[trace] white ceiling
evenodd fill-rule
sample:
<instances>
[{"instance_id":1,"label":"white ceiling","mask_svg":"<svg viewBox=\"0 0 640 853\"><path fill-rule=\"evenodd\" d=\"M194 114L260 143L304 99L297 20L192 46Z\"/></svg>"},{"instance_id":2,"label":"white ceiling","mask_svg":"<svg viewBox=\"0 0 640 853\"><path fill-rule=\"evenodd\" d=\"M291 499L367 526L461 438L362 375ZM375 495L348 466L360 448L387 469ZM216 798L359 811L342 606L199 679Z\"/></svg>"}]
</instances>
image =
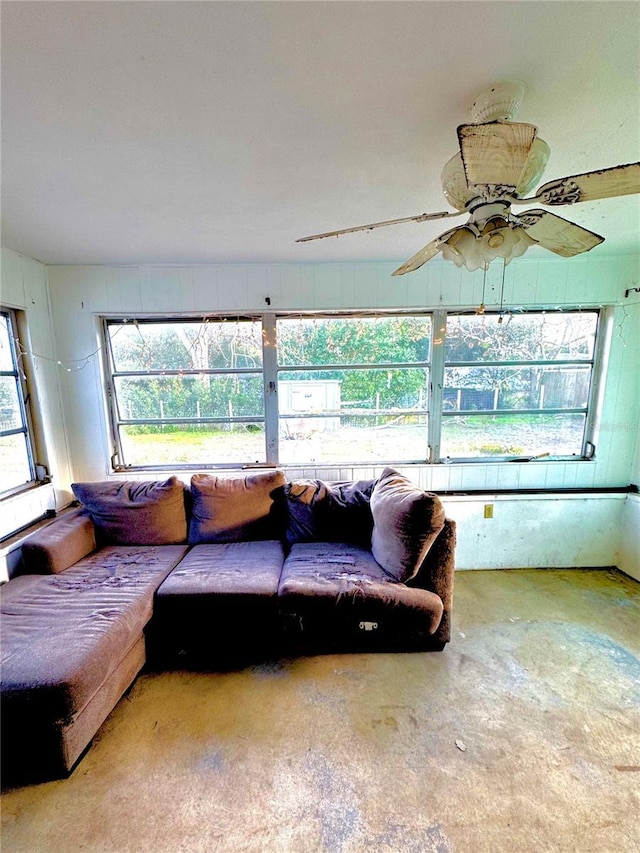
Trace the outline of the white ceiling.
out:
<instances>
[{"instance_id":1,"label":"white ceiling","mask_svg":"<svg viewBox=\"0 0 640 853\"><path fill-rule=\"evenodd\" d=\"M253 2L8 2L2 3L2 244L46 263L166 263L403 260L449 226L445 222L413 223L301 245L293 241L308 234L447 208L439 183L440 168L457 149L456 125L469 121L470 100L485 85L507 78L523 79L529 90L517 119L534 123L553 150L544 180L640 160L640 4L631 2ZM639 195L555 210L607 238L591 255L638 251L640 230Z\"/></svg>"}]
</instances>

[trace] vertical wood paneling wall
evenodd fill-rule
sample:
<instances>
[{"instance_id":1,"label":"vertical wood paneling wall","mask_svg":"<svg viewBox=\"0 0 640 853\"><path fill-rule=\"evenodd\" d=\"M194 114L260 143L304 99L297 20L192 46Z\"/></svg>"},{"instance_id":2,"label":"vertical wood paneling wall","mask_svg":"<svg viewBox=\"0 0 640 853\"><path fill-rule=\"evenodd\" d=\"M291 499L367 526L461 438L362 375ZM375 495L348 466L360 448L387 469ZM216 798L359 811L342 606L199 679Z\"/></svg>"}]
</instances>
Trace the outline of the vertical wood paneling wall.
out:
<instances>
[{"instance_id":1,"label":"vertical wood paneling wall","mask_svg":"<svg viewBox=\"0 0 640 853\"><path fill-rule=\"evenodd\" d=\"M32 402L32 408L36 409L42 425L46 446L46 457L37 461L46 463L53 478L51 486L41 486L3 501L0 510L0 538L43 515L48 510L63 507L68 501L68 488L71 477L71 467L67 447L62 402L58 382L59 374L54 343L46 267L42 264L11 251L2 248L1 262L0 301L6 307L25 311L30 339L24 342L34 354L31 359L35 387L30 389L35 398Z\"/></svg>"},{"instance_id":2,"label":"vertical wood paneling wall","mask_svg":"<svg viewBox=\"0 0 640 853\"><path fill-rule=\"evenodd\" d=\"M105 314L125 317L140 314L174 314L194 312L264 311L268 297L273 310L388 308L461 308L480 304L483 275L459 271L452 264L434 262L414 274L391 279L392 264L339 264L223 265L183 267L49 267L54 326L59 358L65 363L93 352L98 345L97 315ZM628 486L635 450L635 438L640 398L638 375L640 355L638 300L624 299L624 291L638 278L638 257L532 261L521 259L508 266L504 300L507 306L547 307L616 305L611 353L605 389L602 423L595 462L541 462L526 465L484 464L416 466L411 473L423 486L439 490ZM98 359L81 371L61 372L61 387L76 479L95 479L108 475L105 421L100 363ZM499 269L489 271L486 304L497 303L499 296ZM306 476L340 477L359 473L353 469L303 469Z\"/></svg>"}]
</instances>

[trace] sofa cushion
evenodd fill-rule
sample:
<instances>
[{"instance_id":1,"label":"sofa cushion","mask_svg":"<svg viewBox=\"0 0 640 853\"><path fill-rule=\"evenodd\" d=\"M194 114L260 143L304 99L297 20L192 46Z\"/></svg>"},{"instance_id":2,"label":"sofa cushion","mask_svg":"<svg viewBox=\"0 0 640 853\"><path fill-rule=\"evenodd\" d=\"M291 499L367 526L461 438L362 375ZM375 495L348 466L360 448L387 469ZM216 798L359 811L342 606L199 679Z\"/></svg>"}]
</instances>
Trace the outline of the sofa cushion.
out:
<instances>
[{"instance_id":1,"label":"sofa cushion","mask_svg":"<svg viewBox=\"0 0 640 853\"><path fill-rule=\"evenodd\" d=\"M403 582L409 580L417 573L423 560L432 544L444 526L445 515L443 507L437 495L418 488L400 473L391 468L385 468L374 488L371 498L371 508L373 519L372 552L376 560L392 578Z\"/></svg>"},{"instance_id":2,"label":"sofa cushion","mask_svg":"<svg viewBox=\"0 0 640 853\"><path fill-rule=\"evenodd\" d=\"M276 595L284 558L282 544L278 541L251 541L243 542L195 545L157 590L156 596L158 601L168 597L187 597L190 601L197 597L213 597L246 596L267 597Z\"/></svg>"},{"instance_id":3,"label":"sofa cushion","mask_svg":"<svg viewBox=\"0 0 640 853\"><path fill-rule=\"evenodd\" d=\"M394 585L386 573L373 557L369 549L347 543L324 542L294 544L284 563L278 591L279 596L302 595L307 597L324 596L339 598L344 595L358 595L371 588L373 583L382 583L389 586Z\"/></svg>"},{"instance_id":4,"label":"sofa cushion","mask_svg":"<svg viewBox=\"0 0 640 853\"><path fill-rule=\"evenodd\" d=\"M225 478L212 475L197 474L191 478L192 512L189 533L189 544L220 543L280 539L283 531L282 508L282 491L286 481L282 469L235 478Z\"/></svg>"},{"instance_id":5,"label":"sofa cushion","mask_svg":"<svg viewBox=\"0 0 640 853\"><path fill-rule=\"evenodd\" d=\"M327 638L344 630L358 635L372 624L376 626L377 636L386 640L414 635L425 637L431 635L439 625L443 611L442 601L435 593L393 581L374 559L370 550L353 545L330 542L316 543L300 543L293 545L283 567L278 593L282 614L295 617L293 623L304 633L309 630Z\"/></svg>"},{"instance_id":6,"label":"sofa cushion","mask_svg":"<svg viewBox=\"0 0 640 853\"><path fill-rule=\"evenodd\" d=\"M348 542L370 547L373 520L370 507L370 499L376 480L328 483L318 480L295 480L285 486L287 517L286 538L289 543L323 541Z\"/></svg>"},{"instance_id":7,"label":"sofa cushion","mask_svg":"<svg viewBox=\"0 0 640 853\"><path fill-rule=\"evenodd\" d=\"M88 511L95 526L99 543L117 545L163 545L185 543L187 535L187 525L185 505L185 488L176 476L164 481L131 482L123 481L72 483L72 489L76 497Z\"/></svg>"}]
</instances>

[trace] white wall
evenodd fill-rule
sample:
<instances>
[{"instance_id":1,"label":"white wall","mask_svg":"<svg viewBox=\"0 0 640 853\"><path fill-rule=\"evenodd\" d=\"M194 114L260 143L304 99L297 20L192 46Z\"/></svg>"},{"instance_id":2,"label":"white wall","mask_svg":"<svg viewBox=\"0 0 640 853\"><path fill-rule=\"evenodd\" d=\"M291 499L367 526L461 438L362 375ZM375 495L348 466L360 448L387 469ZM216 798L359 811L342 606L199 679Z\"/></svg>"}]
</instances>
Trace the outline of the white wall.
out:
<instances>
[{"instance_id":1,"label":"white wall","mask_svg":"<svg viewBox=\"0 0 640 853\"><path fill-rule=\"evenodd\" d=\"M640 581L640 494L631 494L627 496L623 511L620 540L617 554L616 565L623 571ZM631 472L631 481L636 487L640 487L640 424L636 424L636 446L634 460ZM635 305L636 314L640 314L640 304Z\"/></svg>"},{"instance_id":2,"label":"white wall","mask_svg":"<svg viewBox=\"0 0 640 853\"><path fill-rule=\"evenodd\" d=\"M640 494L629 494L626 499L623 509L620 536L615 564L623 571L640 581ZM636 385L640 384L640 356L638 352L640 336L640 294L634 292L625 303L625 309L629 323L630 334L624 336L624 341L635 354L635 379ZM630 475L630 483L640 488L640 418L637 417L633 429L635 440L635 450ZM636 275L634 286L640 284L640 275Z\"/></svg>"},{"instance_id":3,"label":"white wall","mask_svg":"<svg viewBox=\"0 0 640 853\"><path fill-rule=\"evenodd\" d=\"M577 494L560 495L552 493L526 496L487 495L480 497L444 497L443 502L448 515L456 520L459 534L455 565L461 569L560 567L588 567L616 565L616 547L627 497L624 493L591 495ZM484 518L484 506L491 505L493 518Z\"/></svg>"},{"instance_id":4,"label":"white wall","mask_svg":"<svg viewBox=\"0 0 640 853\"><path fill-rule=\"evenodd\" d=\"M58 381L58 374L52 330L46 267L40 263L3 248L1 258L0 302L7 307L23 310L26 314L29 338L25 343L33 354L31 362L35 386L30 388L33 396L32 408L40 419L46 451L37 461L47 465L52 477L52 484L37 487L2 501L0 512L0 539L44 514L47 510L58 509L68 503L68 486L71 474Z\"/></svg>"},{"instance_id":5,"label":"white wall","mask_svg":"<svg viewBox=\"0 0 640 853\"><path fill-rule=\"evenodd\" d=\"M625 497L597 495L564 501L548 495L542 503L527 496L496 497L494 520L484 520L483 506L497 489L548 489L625 487L639 468L636 434L640 404L640 313L637 299L624 297L624 290L637 285L639 261L638 257L517 260L507 269L505 300L507 306L547 307L615 305L614 327L596 458L589 462L483 463L401 467L417 483L434 491L480 489L488 494L479 498L447 498L447 511L460 522L458 564L463 568L541 565L613 565L621 558L619 531L628 515ZM471 307L481 302L482 274L469 274L444 262L434 261L412 275L390 278L394 265L388 263L170 266L64 266L48 268L54 333L60 365L58 379L73 467L63 486L74 480L92 480L110 477L100 360L97 354L83 370L76 367L99 347L98 315L125 317L146 314L171 315L180 313L263 311L269 297L272 310ZM375 476L380 468L309 468L287 469L287 475L341 480ZM499 270L490 270L485 301L489 307L498 306Z\"/></svg>"},{"instance_id":6,"label":"white wall","mask_svg":"<svg viewBox=\"0 0 640 853\"><path fill-rule=\"evenodd\" d=\"M640 581L640 496L636 494L627 495L623 508L620 529L620 534L615 562L618 568Z\"/></svg>"},{"instance_id":7,"label":"white wall","mask_svg":"<svg viewBox=\"0 0 640 853\"><path fill-rule=\"evenodd\" d=\"M630 482L635 486L640 488L640 418L635 425L635 451L631 469ZM635 322L632 326L633 333L637 341L640 336L640 297L638 297L638 302L629 310L633 312L633 317ZM640 382L640 378L636 381Z\"/></svg>"}]
</instances>

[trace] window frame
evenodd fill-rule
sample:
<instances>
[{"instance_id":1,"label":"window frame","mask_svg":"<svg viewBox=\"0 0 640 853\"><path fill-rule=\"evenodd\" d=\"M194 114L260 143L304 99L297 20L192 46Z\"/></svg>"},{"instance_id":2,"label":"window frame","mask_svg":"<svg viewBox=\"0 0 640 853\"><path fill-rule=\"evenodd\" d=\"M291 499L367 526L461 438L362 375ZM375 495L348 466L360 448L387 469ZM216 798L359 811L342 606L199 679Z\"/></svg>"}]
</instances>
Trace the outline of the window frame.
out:
<instances>
[{"instance_id":1,"label":"window frame","mask_svg":"<svg viewBox=\"0 0 640 853\"><path fill-rule=\"evenodd\" d=\"M31 407L32 393L31 388L30 365L28 361L29 349L21 342L26 330L23 312L5 305L0 305L0 315L6 317L9 336L9 344L13 370L0 370L0 377L11 377L15 380L21 426L6 430L0 429L0 437L23 434L24 438L30 478L19 485L0 491L0 502L50 482L46 465L38 461L38 442Z\"/></svg>"},{"instance_id":2,"label":"window frame","mask_svg":"<svg viewBox=\"0 0 640 853\"><path fill-rule=\"evenodd\" d=\"M277 321L281 319L321 319L380 317L423 317L431 319L431 337L428 361L418 363L430 372L426 402L427 424L425 428L426 458L413 460L386 460L354 459L348 464L359 466L434 464L493 464L513 460L512 456L441 457L443 419L451 416L443 411L444 371L449 364L445 359L447 321L459 316L472 315L475 311L466 309L404 310L379 310L367 311L260 311L235 314L228 312L162 316L142 315L124 320L121 316L101 316L101 330L106 403L112 451L111 466L115 472L132 471L213 470L258 468L285 465L295 467L334 468L346 467L344 462L279 462L278 374L297 370L358 369L375 369L388 363L305 366L279 364L277 346ZM191 464L187 463L133 465L125 462L119 427L126 423L150 423L148 419L120 419L114 378L125 374L115 371L108 326L134 322L160 324L202 322L208 319L218 321L259 320L262 325L262 367L255 368L161 371L167 373L183 374L262 373L263 385L264 418L238 416L233 420L264 423L264 458L252 463L217 461ZM604 373L613 308L609 306L548 308L537 307L487 311L486 316L505 314L576 313L597 313L593 356L588 359L507 361L515 366L529 367L534 364L558 366L567 365L589 366L590 371L587 407L578 410L585 415L581 455L551 456L548 461L589 461L595 457L595 440L604 384ZM482 411L482 415L511 414L530 415L529 409L516 410ZM187 419L194 423L227 422L227 418ZM184 418L167 418L162 423L184 423ZM392 367L416 367L418 362L399 363ZM134 371L135 375L154 375L160 371ZM553 414L556 409L543 409L532 413ZM482 367L484 362L474 362L468 366ZM570 413L574 410L560 409L561 413ZM465 412L453 411L454 416Z\"/></svg>"}]
</instances>

